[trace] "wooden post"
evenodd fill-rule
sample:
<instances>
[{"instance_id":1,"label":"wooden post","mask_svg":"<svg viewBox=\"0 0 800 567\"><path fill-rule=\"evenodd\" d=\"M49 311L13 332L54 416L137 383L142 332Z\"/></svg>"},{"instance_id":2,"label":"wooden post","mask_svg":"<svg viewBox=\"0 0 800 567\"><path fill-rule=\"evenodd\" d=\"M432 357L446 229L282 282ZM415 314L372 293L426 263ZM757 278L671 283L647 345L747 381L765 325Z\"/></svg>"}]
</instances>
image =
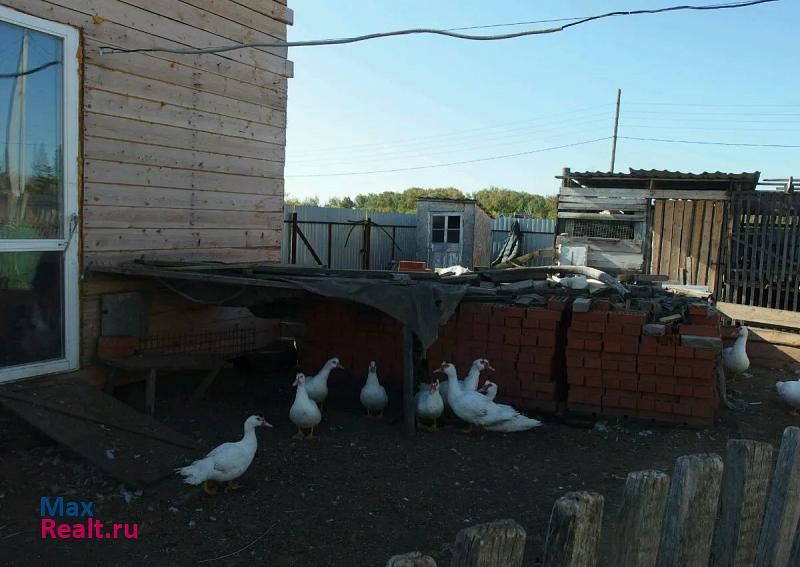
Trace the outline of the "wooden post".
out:
<instances>
[{"instance_id":1,"label":"wooden post","mask_svg":"<svg viewBox=\"0 0 800 567\"><path fill-rule=\"evenodd\" d=\"M790 565L789 560L800 516L800 427L787 427L784 431L758 545L756 567L786 567Z\"/></svg>"},{"instance_id":2,"label":"wooden post","mask_svg":"<svg viewBox=\"0 0 800 567\"><path fill-rule=\"evenodd\" d=\"M763 519L772 465L773 448L770 444L748 440L733 439L728 441L720 499L720 511L712 547L712 567L750 567L754 564L760 529Z\"/></svg>"},{"instance_id":3,"label":"wooden post","mask_svg":"<svg viewBox=\"0 0 800 567\"><path fill-rule=\"evenodd\" d=\"M291 216L291 226L290 249L290 264L294 265L297 261L297 213L293 212Z\"/></svg>"},{"instance_id":4,"label":"wooden post","mask_svg":"<svg viewBox=\"0 0 800 567\"><path fill-rule=\"evenodd\" d=\"M400 555L396 555L390 558L385 567L436 567L437 565L434 559L427 555L423 555L419 552L413 552Z\"/></svg>"},{"instance_id":5,"label":"wooden post","mask_svg":"<svg viewBox=\"0 0 800 567\"><path fill-rule=\"evenodd\" d=\"M155 406L156 382L157 378L157 371L154 369L150 369L146 378L145 399L145 412L151 416L154 416Z\"/></svg>"},{"instance_id":6,"label":"wooden post","mask_svg":"<svg viewBox=\"0 0 800 567\"><path fill-rule=\"evenodd\" d=\"M542 567L595 567L598 561L598 548L601 532L604 501L602 495L588 492L571 492L560 498L555 502L547 532L543 562Z\"/></svg>"},{"instance_id":7,"label":"wooden post","mask_svg":"<svg viewBox=\"0 0 800 567\"><path fill-rule=\"evenodd\" d=\"M413 334L407 325L403 325L403 334L402 347L403 375L403 397L404 419L404 429L406 433L412 437L415 433L415 421L414 385L414 338Z\"/></svg>"},{"instance_id":8,"label":"wooden post","mask_svg":"<svg viewBox=\"0 0 800 567\"><path fill-rule=\"evenodd\" d=\"M451 567L521 567L524 556L526 533L520 525L513 520L507 519L475 526L463 529L457 534L452 560Z\"/></svg>"},{"instance_id":9,"label":"wooden post","mask_svg":"<svg viewBox=\"0 0 800 567\"><path fill-rule=\"evenodd\" d=\"M370 270L371 241L371 221L369 217L367 217L364 226L363 238L364 240L364 247L363 270Z\"/></svg>"},{"instance_id":10,"label":"wooden post","mask_svg":"<svg viewBox=\"0 0 800 567\"><path fill-rule=\"evenodd\" d=\"M620 109L621 89L618 89L617 93L616 102L616 108L614 126L613 135L612 150L610 170L611 173L614 173L615 166L615 162L617 143Z\"/></svg>"},{"instance_id":11,"label":"wooden post","mask_svg":"<svg viewBox=\"0 0 800 567\"><path fill-rule=\"evenodd\" d=\"M657 564L658 567L708 567L713 533L716 518L723 467L722 459L717 454L696 454L679 457L675 464L667 503Z\"/></svg>"},{"instance_id":12,"label":"wooden post","mask_svg":"<svg viewBox=\"0 0 800 567\"><path fill-rule=\"evenodd\" d=\"M626 481L618 526L614 539L614 553L611 565L630 567L654 567L656 563L669 484L669 476L659 471L647 470L628 473Z\"/></svg>"},{"instance_id":13,"label":"wooden post","mask_svg":"<svg viewBox=\"0 0 800 567\"><path fill-rule=\"evenodd\" d=\"M332 268L332 229L333 223L328 223L328 227L327 233L328 231L327 262L327 268L330 269Z\"/></svg>"}]
</instances>

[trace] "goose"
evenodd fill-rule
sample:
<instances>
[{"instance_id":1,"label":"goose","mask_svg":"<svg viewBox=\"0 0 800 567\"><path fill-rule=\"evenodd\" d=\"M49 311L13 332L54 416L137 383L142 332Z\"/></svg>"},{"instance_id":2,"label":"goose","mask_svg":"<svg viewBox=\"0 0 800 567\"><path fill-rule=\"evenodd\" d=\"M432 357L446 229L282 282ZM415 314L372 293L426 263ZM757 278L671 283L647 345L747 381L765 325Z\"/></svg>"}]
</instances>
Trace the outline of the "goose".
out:
<instances>
[{"instance_id":1,"label":"goose","mask_svg":"<svg viewBox=\"0 0 800 567\"><path fill-rule=\"evenodd\" d=\"M217 489L211 490L209 481L218 482L228 482L226 492L240 487L233 481L241 476L248 469L254 458L257 447L257 439L255 433L255 428L260 426L273 427L262 416L252 415L244 421L244 435L240 441L223 443L212 450L202 459L196 460L187 466L176 469L177 473L183 477L186 484L195 485L202 484L203 491L210 495L217 494Z\"/></svg>"},{"instance_id":2,"label":"goose","mask_svg":"<svg viewBox=\"0 0 800 567\"><path fill-rule=\"evenodd\" d=\"M542 422L527 417L521 414L512 406L496 403L477 391L467 392L463 391L458 381L455 366L444 361L438 371L445 373L448 379L448 402L455 414L470 425L469 432L476 426L491 431L507 432L522 431L540 426Z\"/></svg>"},{"instance_id":3,"label":"goose","mask_svg":"<svg viewBox=\"0 0 800 567\"><path fill-rule=\"evenodd\" d=\"M489 400L494 401L496 396L498 387L496 383L491 382L490 380L486 380L482 386L477 390L481 393L486 396Z\"/></svg>"},{"instance_id":4,"label":"goose","mask_svg":"<svg viewBox=\"0 0 800 567\"><path fill-rule=\"evenodd\" d=\"M742 326L739 330L737 338L733 346L723 349L722 356L725 370L735 373L742 373L748 370L749 366L749 360L746 351L746 343L749 332L747 326Z\"/></svg>"},{"instance_id":5,"label":"goose","mask_svg":"<svg viewBox=\"0 0 800 567\"><path fill-rule=\"evenodd\" d=\"M294 437L297 439L314 439L313 430L321 422L321 413L315 401L309 397L307 390L307 379L304 374L298 373L292 385L297 388L294 402L291 407L289 413L290 420L297 426L298 430ZM309 435L304 435L303 429L310 429Z\"/></svg>"},{"instance_id":6,"label":"goose","mask_svg":"<svg viewBox=\"0 0 800 567\"><path fill-rule=\"evenodd\" d=\"M561 278L557 276L550 276L550 280L557 284L570 289L582 290L589 288L589 282L587 277L583 275L575 275Z\"/></svg>"},{"instance_id":7,"label":"goose","mask_svg":"<svg viewBox=\"0 0 800 567\"><path fill-rule=\"evenodd\" d=\"M336 368L343 369L339 359L335 357L327 361L316 375L309 377L305 377L305 387L309 397L319 405L321 411L325 400L328 394L328 389L327 382L331 372Z\"/></svg>"},{"instance_id":8,"label":"goose","mask_svg":"<svg viewBox=\"0 0 800 567\"><path fill-rule=\"evenodd\" d=\"M427 429L437 431L437 420L443 412L444 408L444 403L441 395L439 391L440 384L438 379L434 379L430 384L421 384L421 388L416 395L415 404L418 425L422 426L419 421L420 419L433 420L433 425Z\"/></svg>"},{"instance_id":9,"label":"goose","mask_svg":"<svg viewBox=\"0 0 800 567\"><path fill-rule=\"evenodd\" d=\"M367 380L360 393L360 401L367 411L367 417L371 417L371 411L379 412L379 417L382 417L384 409L388 403L388 396L385 389L380 383L377 374L377 367L375 361L371 361L369 365Z\"/></svg>"},{"instance_id":10,"label":"goose","mask_svg":"<svg viewBox=\"0 0 800 567\"><path fill-rule=\"evenodd\" d=\"M778 381L775 386L778 393L785 403L791 407L790 413L794 415L800 415L800 380L795 381Z\"/></svg>"},{"instance_id":11,"label":"goose","mask_svg":"<svg viewBox=\"0 0 800 567\"><path fill-rule=\"evenodd\" d=\"M463 380L463 387L464 391L473 391L477 390L480 377L480 373L484 370L494 371L495 370L491 365L488 360L484 358L474 360L467 377Z\"/></svg>"}]
</instances>

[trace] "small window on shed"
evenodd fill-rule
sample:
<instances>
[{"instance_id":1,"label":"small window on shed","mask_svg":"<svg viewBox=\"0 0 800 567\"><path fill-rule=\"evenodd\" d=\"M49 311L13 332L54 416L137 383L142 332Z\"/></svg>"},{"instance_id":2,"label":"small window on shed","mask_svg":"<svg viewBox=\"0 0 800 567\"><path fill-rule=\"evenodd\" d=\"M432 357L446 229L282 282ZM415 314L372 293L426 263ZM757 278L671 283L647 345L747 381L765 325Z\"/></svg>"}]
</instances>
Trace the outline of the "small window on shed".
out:
<instances>
[{"instance_id":1,"label":"small window on shed","mask_svg":"<svg viewBox=\"0 0 800 567\"><path fill-rule=\"evenodd\" d=\"M460 243L460 223L461 217L457 215L448 216L447 231L447 243Z\"/></svg>"},{"instance_id":2,"label":"small window on shed","mask_svg":"<svg viewBox=\"0 0 800 567\"><path fill-rule=\"evenodd\" d=\"M443 215L433 215L432 218L432 234L431 241L434 243L441 243L445 242L445 231L446 217Z\"/></svg>"}]
</instances>

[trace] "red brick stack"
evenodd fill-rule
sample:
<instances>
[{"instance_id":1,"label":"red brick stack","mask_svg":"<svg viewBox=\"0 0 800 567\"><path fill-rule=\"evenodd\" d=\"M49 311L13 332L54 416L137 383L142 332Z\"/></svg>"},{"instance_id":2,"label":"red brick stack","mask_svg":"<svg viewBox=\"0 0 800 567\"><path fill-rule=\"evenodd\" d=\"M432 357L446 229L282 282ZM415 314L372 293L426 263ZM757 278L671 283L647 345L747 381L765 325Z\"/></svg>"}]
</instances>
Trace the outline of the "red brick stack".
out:
<instances>
[{"instance_id":1,"label":"red brick stack","mask_svg":"<svg viewBox=\"0 0 800 567\"><path fill-rule=\"evenodd\" d=\"M661 336L643 336L643 328L649 318L646 312L605 311L602 304L585 313L573 313L566 351L567 380L569 384L568 407L573 411L609 416L634 416L666 422L706 425L713 422L713 411L717 404L714 387L714 366L717 353L712 349L681 346L682 336L719 336L719 314L709 312L704 305L691 305L684 324L678 325L677 332L665 325Z\"/></svg>"},{"instance_id":2,"label":"red brick stack","mask_svg":"<svg viewBox=\"0 0 800 567\"><path fill-rule=\"evenodd\" d=\"M467 303L460 306L454 331L449 325L440 331L440 338L427 352L431 372L444 360L454 361L462 378L467 374L473 360L486 357L497 371L485 376L498 384L498 400L524 408L555 412L566 388L558 352L563 346L563 313L569 305L568 297L551 298L547 308L526 308L485 304Z\"/></svg>"}]
</instances>

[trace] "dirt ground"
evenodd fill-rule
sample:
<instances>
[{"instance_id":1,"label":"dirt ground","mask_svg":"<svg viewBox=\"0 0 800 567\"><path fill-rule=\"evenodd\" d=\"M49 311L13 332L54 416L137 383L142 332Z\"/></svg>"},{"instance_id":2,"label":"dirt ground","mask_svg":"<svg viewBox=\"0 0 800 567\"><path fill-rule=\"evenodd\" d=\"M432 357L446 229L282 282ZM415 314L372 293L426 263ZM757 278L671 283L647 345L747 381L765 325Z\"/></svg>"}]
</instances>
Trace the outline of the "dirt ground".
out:
<instances>
[{"instance_id":1,"label":"dirt ground","mask_svg":"<svg viewBox=\"0 0 800 567\"><path fill-rule=\"evenodd\" d=\"M769 441L777 446L784 426L800 424L800 419L790 416L774 392L774 380L800 379L800 368L780 371L752 368L749 376L732 380L729 387L752 404L742 413L720 409L715 427L702 430L613 421L592 427L578 427L551 421L539 429L524 433L468 436L458 432L454 422L438 433L421 433L413 440L402 435L397 394L392 401L393 410L384 420L368 419L340 394L327 405L320 438L311 442L295 441L287 413L293 394L287 379L254 374L222 376L202 404L189 412L183 402L193 382L176 380L160 387L157 417L171 427L199 439L208 447L240 437L243 418L252 413L262 413L276 427L258 429L259 450L238 491L210 497L172 477L140 493L131 492L79 457L54 444L11 416L0 414L0 563L7 565L175 565L380 566L393 554L417 550L434 556L441 566L448 564L455 535L463 526L510 517L522 524L528 533L527 565L538 565L552 503L567 491L583 489L600 492L606 496L606 528L611 527L627 472L649 468L670 471L677 456L698 452L723 452L727 439L741 437ZM40 540L38 498L58 494L77 499L94 499L97 517L104 521L140 523L139 539L134 541ZM132 403L139 403L140 391L130 390Z\"/></svg>"}]
</instances>

